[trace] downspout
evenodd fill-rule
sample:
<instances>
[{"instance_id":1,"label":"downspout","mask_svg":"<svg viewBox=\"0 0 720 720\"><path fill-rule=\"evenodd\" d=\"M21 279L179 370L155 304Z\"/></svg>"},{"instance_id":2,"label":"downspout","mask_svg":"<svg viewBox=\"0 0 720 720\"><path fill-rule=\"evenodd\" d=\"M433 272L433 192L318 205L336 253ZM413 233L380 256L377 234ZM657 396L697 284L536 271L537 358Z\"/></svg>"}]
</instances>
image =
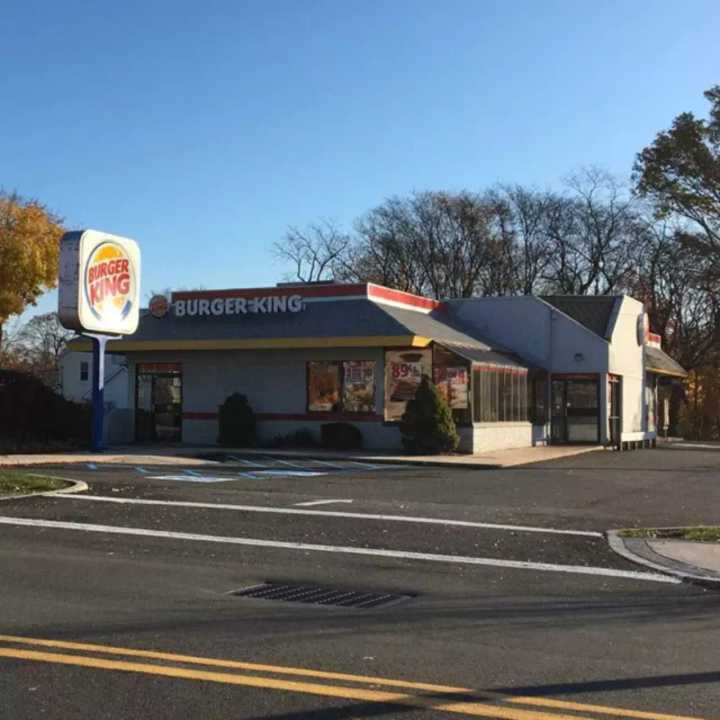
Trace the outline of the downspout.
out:
<instances>
[{"instance_id":1,"label":"downspout","mask_svg":"<svg viewBox=\"0 0 720 720\"><path fill-rule=\"evenodd\" d=\"M552 380L553 360L554 330L555 314L552 306L548 304L549 322L549 327L548 332L549 336L547 366L548 379L546 385L546 405L547 411L546 415L545 432L547 440L546 445L551 445L552 423Z\"/></svg>"}]
</instances>

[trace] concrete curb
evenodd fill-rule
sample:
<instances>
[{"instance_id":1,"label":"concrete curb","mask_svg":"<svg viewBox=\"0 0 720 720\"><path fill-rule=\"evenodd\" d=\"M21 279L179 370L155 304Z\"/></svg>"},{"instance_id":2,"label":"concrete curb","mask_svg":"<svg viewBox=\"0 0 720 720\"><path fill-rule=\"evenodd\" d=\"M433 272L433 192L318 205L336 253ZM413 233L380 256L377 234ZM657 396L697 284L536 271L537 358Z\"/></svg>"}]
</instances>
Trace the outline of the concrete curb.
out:
<instances>
[{"instance_id":1,"label":"concrete curb","mask_svg":"<svg viewBox=\"0 0 720 720\"><path fill-rule=\"evenodd\" d=\"M334 460L348 462L366 463L378 465L386 465L407 466L435 468L483 469L487 470L504 468L502 464L477 461L434 460L430 455L426 461L412 457L405 459L401 456L388 458L373 456L360 456L344 454L311 454L295 453L291 451L278 453L269 453L244 451L236 454L251 455L264 455L271 458L300 460L305 459L318 459L330 461ZM200 454L195 455L196 459L202 459ZM233 464L230 462L222 464Z\"/></svg>"},{"instance_id":2,"label":"concrete curb","mask_svg":"<svg viewBox=\"0 0 720 720\"><path fill-rule=\"evenodd\" d=\"M51 497L55 495L69 494L83 492L87 491L89 488L86 482L57 476L52 476L39 473L27 473L34 477L40 477L60 480L70 483L70 486L51 491L44 491L22 494L6 495L0 497L0 501L5 501L36 497Z\"/></svg>"},{"instance_id":3,"label":"concrete curb","mask_svg":"<svg viewBox=\"0 0 720 720\"><path fill-rule=\"evenodd\" d=\"M624 538L620 536L620 530L609 530L605 535L612 550L632 562L655 570L661 573L675 577L686 583L714 589L720 589L720 575L662 556L655 552L643 538Z\"/></svg>"}]
</instances>

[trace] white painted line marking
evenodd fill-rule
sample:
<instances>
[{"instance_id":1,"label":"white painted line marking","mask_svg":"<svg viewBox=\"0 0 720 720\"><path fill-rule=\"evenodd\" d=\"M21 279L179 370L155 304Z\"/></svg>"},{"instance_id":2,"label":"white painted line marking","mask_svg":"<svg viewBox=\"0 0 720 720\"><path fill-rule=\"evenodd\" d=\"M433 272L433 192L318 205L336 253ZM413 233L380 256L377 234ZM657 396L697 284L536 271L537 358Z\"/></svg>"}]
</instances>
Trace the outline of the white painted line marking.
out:
<instances>
[{"instance_id":1,"label":"white painted line marking","mask_svg":"<svg viewBox=\"0 0 720 720\"><path fill-rule=\"evenodd\" d=\"M188 469L184 469L182 472L187 475L194 476L201 476L201 473Z\"/></svg>"},{"instance_id":2,"label":"white painted line marking","mask_svg":"<svg viewBox=\"0 0 720 720\"><path fill-rule=\"evenodd\" d=\"M343 466L336 463L332 463L327 461L324 461L319 459L315 459L314 462L318 464L338 469L342 468Z\"/></svg>"},{"instance_id":3,"label":"white painted line marking","mask_svg":"<svg viewBox=\"0 0 720 720\"><path fill-rule=\"evenodd\" d=\"M97 470L97 465L94 463L86 463L87 468L94 471L95 470Z\"/></svg>"},{"instance_id":4,"label":"white painted line marking","mask_svg":"<svg viewBox=\"0 0 720 720\"><path fill-rule=\"evenodd\" d=\"M296 463L289 462L281 459L275 459L275 461L279 464L293 468L298 468L302 469L304 467L303 466Z\"/></svg>"},{"instance_id":5,"label":"white painted line marking","mask_svg":"<svg viewBox=\"0 0 720 720\"><path fill-rule=\"evenodd\" d=\"M365 463L354 461L346 461L346 464L359 466L366 469L378 469L379 466L372 464Z\"/></svg>"},{"instance_id":6,"label":"white painted line marking","mask_svg":"<svg viewBox=\"0 0 720 720\"><path fill-rule=\"evenodd\" d=\"M0 516L0 524L16 526L38 527L110 534L165 538L169 539L230 544L236 545L356 555L457 564L473 565L610 577L675 584L681 583L679 579L655 573L619 570L597 567L565 565L464 556L446 555L406 551L279 541L261 539L219 536L149 529L56 521L28 518Z\"/></svg>"},{"instance_id":7,"label":"white painted line marking","mask_svg":"<svg viewBox=\"0 0 720 720\"><path fill-rule=\"evenodd\" d=\"M135 470L141 474L147 474L148 472L146 469L140 466L136 466L138 467L135 467Z\"/></svg>"},{"instance_id":8,"label":"white painted line marking","mask_svg":"<svg viewBox=\"0 0 720 720\"><path fill-rule=\"evenodd\" d=\"M351 504L354 501L351 499L327 499L325 500L318 500L310 501L295 503L294 506L312 506L339 503Z\"/></svg>"},{"instance_id":9,"label":"white painted line marking","mask_svg":"<svg viewBox=\"0 0 720 720\"><path fill-rule=\"evenodd\" d=\"M304 510L262 506L196 502L96 496L90 494L67 499L128 504L153 505L228 510L247 512L296 515L309 515L358 519L438 525L514 531L602 538L603 534L596 531L569 530L529 526L519 526L447 519L409 516L344 512L338 511ZM171 476L158 476L159 480ZM183 481L190 479L182 477Z\"/></svg>"},{"instance_id":10,"label":"white painted line marking","mask_svg":"<svg viewBox=\"0 0 720 720\"><path fill-rule=\"evenodd\" d=\"M692 443L676 443L674 442L669 444L670 449L676 447L683 448L698 449L720 450L720 444L714 444Z\"/></svg>"},{"instance_id":11,"label":"white painted line marking","mask_svg":"<svg viewBox=\"0 0 720 720\"><path fill-rule=\"evenodd\" d=\"M233 460L242 464L249 467L257 467L261 468L266 466L259 463L254 462L234 456L228 456L228 459Z\"/></svg>"},{"instance_id":12,"label":"white painted line marking","mask_svg":"<svg viewBox=\"0 0 720 720\"><path fill-rule=\"evenodd\" d=\"M208 483L222 482L237 481L237 477L206 476L202 476L198 474L188 475L175 475L167 474L169 475L148 476L148 479L155 480L167 480L183 482Z\"/></svg>"},{"instance_id":13,"label":"white painted line marking","mask_svg":"<svg viewBox=\"0 0 720 720\"><path fill-rule=\"evenodd\" d=\"M324 472L304 470L259 470L254 472L255 475L263 477L276 477L280 478L287 477L312 477L323 476L328 474Z\"/></svg>"}]
</instances>

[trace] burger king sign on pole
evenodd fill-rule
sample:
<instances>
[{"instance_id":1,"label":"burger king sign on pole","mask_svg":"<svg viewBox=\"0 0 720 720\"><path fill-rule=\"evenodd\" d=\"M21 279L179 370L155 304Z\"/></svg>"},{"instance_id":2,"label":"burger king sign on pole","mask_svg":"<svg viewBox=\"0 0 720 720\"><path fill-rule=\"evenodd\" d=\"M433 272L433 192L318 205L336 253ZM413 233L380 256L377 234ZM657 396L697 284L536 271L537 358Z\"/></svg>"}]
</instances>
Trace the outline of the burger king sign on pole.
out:
<instances>
[{"instance_id":1,"label":"burger king sign on pole","mask_svg":"<svg viewBox=\"0 0 720 720\"><path fill-rule=\"evenodd\" d=\"M61 241L58 316L65 327L89 336L93 341L93 421L92 450L102 450L103 418L104 355L106 342L114 336L132 334L137 330L139 319L140 278L140 249L134 240L94 230L65 233Z\"/></svg>"}]
</instances>

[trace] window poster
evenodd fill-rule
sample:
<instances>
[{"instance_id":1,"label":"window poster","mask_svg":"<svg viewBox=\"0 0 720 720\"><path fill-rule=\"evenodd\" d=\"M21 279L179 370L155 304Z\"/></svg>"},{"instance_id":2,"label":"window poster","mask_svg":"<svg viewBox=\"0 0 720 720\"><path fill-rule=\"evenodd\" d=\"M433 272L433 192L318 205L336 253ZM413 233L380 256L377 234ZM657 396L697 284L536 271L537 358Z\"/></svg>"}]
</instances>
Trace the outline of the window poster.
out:
<instances>
[{"instance_id":1,"label":"window poster","mask_svg":"<svg viewBox=\"0 0 720 720\"><path fill-rule=\"evenodd\" d=\"M439 391L443 396L451 409L468 409L469 405L468 400L469 378L468 369L462 365L455 367L436 367L434 370L434 381Z\"/></svg>"},{"instance_id":2,"label":"window poster","mask_svg":"<svg viewBox=\"0 0 720 720\"><path fill-rule=\"evenodd\" d=\"M405 351L387 351L385 357L385 420L390 421L399 421L404 413L407 401L414 397L423 375L432 376L432 356L430 350L407 350Z\"/></svg>"},{"instance_id":3,"label":"window poster","mask_svg":"<svg viewBox=\"0 0 720 720\"><path fill-rule=\"evenodd\" d=\"M375 408L375 361L343 361L343 368L344 381L343 388L343 409L347 412L374 412Z\"/></svg>"},{"instance_id":4,"label":"window poster","mask_svg":"<svg viewBox=\"0 0 720 720\"><path fill-rule=\"evenodd\" d=\"M336 411L340 409L341 391L340 362L333 362L316 361L308 363L308 410L323 412Z\"/></svg>"}]
</instances>

